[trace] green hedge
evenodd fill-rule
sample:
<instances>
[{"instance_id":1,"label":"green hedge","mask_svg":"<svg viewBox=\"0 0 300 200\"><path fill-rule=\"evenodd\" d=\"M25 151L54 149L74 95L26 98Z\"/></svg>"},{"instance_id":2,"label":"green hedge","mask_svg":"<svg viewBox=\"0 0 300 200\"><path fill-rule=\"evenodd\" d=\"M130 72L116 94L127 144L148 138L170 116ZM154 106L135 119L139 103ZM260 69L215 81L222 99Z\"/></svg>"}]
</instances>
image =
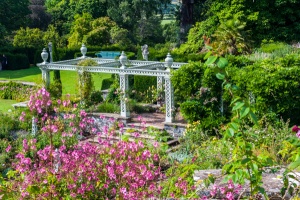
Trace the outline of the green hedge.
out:
<instances>
[{"instance_id":1,"label":"green hedge","mask_svg":"<svg viewBox=\"0 0 300 200\"><path fill-rule=\"evenodd\" d=\"M102 80L102 83L101 90L105 90L111 88L109 87L113 84L114 80L112 77L111 78L107 78Z\"/></svg>"},{"instance_id":2,"label":"green hedge","mask_svg":"<svg viewBox=\"0 0 300 200\"><path fill-rule=\"evenodd\" d=\"M24 54L20 54L4 53L0 53L2 54L0 55L5 54L7 58L7 66L3 69L6 70L13 70L26 69L30 67L29 61L28 57Z\"/></svg>"},{"instance_id":3,"label":"green hedge","mask_svg":"<svg viewBox=\"0 0 300 200\"><path fill-rule=\"evenodd\" d=\"M230 69L231 79L240 89L240 95L244 96L252 100L252 107L253 105L259 116L262 116L268 113L275 113L279 118L283 118L286 122L289 118L292 124L297 124L300 120L300 103L300 89L299 91L300 79L299 75L300 73L299 62L290 60L294 57L292 56L288 55L284 58L289 58L288 64L286 59L279 58L274 60L264 60L240 69L233 67ZM297 59L299 55L294 58Z\"/></svg>"},{"instance_id":4,"label":"green hedge","mask_svg":"<svg viewBox=\"0 0 300 200\"><path fill-rule=\"evenodd\" d=\"M149 89L149 87L155 86L155 88L157 84L157 80L156 77L146 76L141 76L135 75L134 78L134 83L133 87L134 89L137 93L142 92L144 92Z\"/></svg>"}]
</instances>

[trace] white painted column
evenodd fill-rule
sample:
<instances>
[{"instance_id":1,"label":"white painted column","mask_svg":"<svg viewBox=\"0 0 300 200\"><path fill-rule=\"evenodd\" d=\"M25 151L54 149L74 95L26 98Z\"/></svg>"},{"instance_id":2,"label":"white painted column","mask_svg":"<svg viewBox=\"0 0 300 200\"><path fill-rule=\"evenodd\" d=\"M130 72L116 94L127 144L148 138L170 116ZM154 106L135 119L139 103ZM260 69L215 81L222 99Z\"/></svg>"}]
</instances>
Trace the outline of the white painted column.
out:
<instances>
[{"instance_id":1,"label":"white painted column","mask_svg":"<svg viewBox=\"0 0 300 200\"><path fill-rule=\"evenodd\" d=\"M157 90L158 94L162 92L163 88L163 84L164 78L163 76L157 76ZM157 100L157 105L161 105L161 100L159 100L158 102Z\"/></svg>"},{"instance_id":2,"label":"white painted column","mask_svg":"<svg viewBox=\"0 0 300 200\"><path fill-rule=\"evenodd\" d=\"M128 75L126 74L120 74L120 88L121 94L120 98L121 110L121 116L126 118L130 117L130 113L129 109L127 105L128 101L128 87L129 89L128 80Z\"/></svg>"},{"instance_id":3,"label":"white painted column","mask_svg":"<svg viewBox=\"0 0 300 200\"><path fill-rule=\"evenodd\" d=\"M40 67L40 68L42 72L42 78L44 85L46 89L49 89L50 83L50 72L49 70L42 67Z\"/></svg>"},{"instance_id":4,"label":"white painted column","mask_svg":"<svg viewBox=\"0 0 300 200\"><path fill-rule=\"evenodd\" d=\"M165 79L165 97L166 115L166 121L164 122L173 122L174 103L174 94L172 84L170 78L170 76L166 76Z\"/></svg>"}]
</instances>

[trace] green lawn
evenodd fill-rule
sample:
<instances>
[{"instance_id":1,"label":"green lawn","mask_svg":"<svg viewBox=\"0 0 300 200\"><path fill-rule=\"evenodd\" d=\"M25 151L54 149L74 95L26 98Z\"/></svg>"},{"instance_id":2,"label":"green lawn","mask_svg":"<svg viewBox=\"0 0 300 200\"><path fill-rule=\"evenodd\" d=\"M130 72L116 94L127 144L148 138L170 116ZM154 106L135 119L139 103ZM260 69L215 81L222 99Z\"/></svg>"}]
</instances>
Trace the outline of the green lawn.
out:
<instances>
[{"instance_id":1,"label":"green lawn","mask_svg":"<svg viewBox=\"0 0 300 200\"><path fill-rule=\"evenodd\" d=\"M41 71L38 67L30 67L29 69L15 70L8 70L0 71L0 80L7 80L18 81L33 82L39 84L43 83L42 82L42 78ZM61 77L63 89L63 94L75 94L76 92L77 76L77 72L73 71L61 71ZM98 74L93 74L94 85L97 90L101 88L102 82L103 79L108 78L112 75L111 74L97 73ZM50 72L51 79L52 81L53 72Z\"/></svg>"},{"instance_id":2,"label":"green lawn","mask_svg":"<svg viewBox=\"0 0 300 200\"><path fill-rule=\"evenodd\" d=\"M12 105L13 104L17 103L17 101L13 100L6 100L0 99L0 112L5 113L6 113L10 110L13 110L14 109Z\"/></svg>"},{"instance_id":3,"label":"green lawn","mask_svg":"<svg viewBox=\"0 0 300 200\"><path fill-rule=\"evenodd\" d=\"M33 82L37 84L41 84L42 83L42 79L41 70L37 67L30 67L29 69L15 70L6 70L0 71L0 80L22 81L27 82ZM76 94L77 80L77 72L73 71L61 71L61 77L63 89L63 94ZM111 76L111 74L97 73L98 74L93 74L93 78L94 84L96 90L101 90L102 80ZM11 104L17 103L16 101L12 100L4 100L0 99L0 112L2 112L6 113L9 109L14 109ZM50 72L51 80L52 82L53 78L53 72Z\"/></svg>"}]
</instances>

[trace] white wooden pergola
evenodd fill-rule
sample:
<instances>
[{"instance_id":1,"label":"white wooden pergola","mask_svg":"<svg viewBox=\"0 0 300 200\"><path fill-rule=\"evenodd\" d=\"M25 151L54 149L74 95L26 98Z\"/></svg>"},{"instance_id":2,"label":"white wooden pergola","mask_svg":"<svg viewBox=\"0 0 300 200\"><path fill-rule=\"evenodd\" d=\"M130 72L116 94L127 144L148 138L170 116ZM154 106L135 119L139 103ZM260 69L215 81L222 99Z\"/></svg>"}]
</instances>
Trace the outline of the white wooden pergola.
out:
<instances>
[{"instance_id":1,"label":"white wooden pergola","mask_svg":"<svg viewBox=\"0 0 300 200\"><path fill-rule=\"evenodd\" d=\"M120 80L120 91L122 91L121 103L121 116L125 118L130 118L130 113L126 102L128 87L128 75L134 75L153 76L157 77L157 89L162 91L164 82L166 114L165 122L172 122L173 118L174 102L173 89L170 78L171 75L170 70L179 68L186 63L178 63L174 62L170 54L168 54L164 62L149 61L133 60L128 60L124 52L120 55L119 60L112 59L90 58L94 60L98 63L98 66L87 66L83 67L77 66L77 63L82 60L88 58L85 56L87 49L83 44L80 49L83 56L79 58L64 61L52 62L52 53L50 47L50 63L46 62L48 58L48 54L45 48L41 54L44 62L36 65L42 70L42 78L46 88L48 88L50 84L50 71L53 70L82 71L90 72L119 74Z\"/></svg>"}]
</instances>

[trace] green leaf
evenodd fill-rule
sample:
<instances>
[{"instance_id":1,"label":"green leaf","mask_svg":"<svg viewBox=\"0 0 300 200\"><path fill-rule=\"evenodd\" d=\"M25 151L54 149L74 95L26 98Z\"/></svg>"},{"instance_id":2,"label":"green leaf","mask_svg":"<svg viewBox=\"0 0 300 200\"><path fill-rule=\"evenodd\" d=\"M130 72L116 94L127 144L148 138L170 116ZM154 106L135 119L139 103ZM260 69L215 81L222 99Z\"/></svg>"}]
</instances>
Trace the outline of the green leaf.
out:
<instances>
[{"instance_id":1,"label":"green leaf","mask_svg":"<svg viewBox=\"0 0 300 200\"><path fill-rule=\"evenodd\" d=\"M205 48L209 50L212 50L212 47L207 45L205 45Z\"/></svg>"},{"instance_id":2,"label":"green leaf","mask_svg":"<svg viewBox=\"0 0 300 200\"><path fill-rule=\"evenodd\" d=\"M231 105L235 103L236 102L242 98L238 97L234 99L231 103Z\"/></svg>"},{"instance_id":3,"label":"green leaf","mask_svg":"<svg viewBox=\"0 0 300 200\"><path fill-rule=\"evenodd\" d=\"M210 51L205 55L204 60L208 59L208 58L211 54L213 52Z\"/></svg>"},{"instance_id":4,"label":"green leaf","mask_svg":"<svg viewBox=\"0 0 300 200\"><path fill-rule=\"evenodd\" d=\"M232 84L228 83L223 87L227 90L232 86L230 85Z\"/></svg>"},{"instance_id":5,"label":"green leaf","mask_svg":"<svg viewBox=\"0 0 300 200\"><path fill-rule=\"evenodd\" d=\"M265 194L265 189L263 187L259 187L258 189L261 194Z\"/></svg>"},{"instance_id":6,"label":"green leaf","mask_svg":"<svg viewBox=\"0 0 300 200\"><path fill-rule=\"evenodd\" d=\"M250 109L251 108L247 107L244 106L241 110L240 114L240 118L242 118L246 116L250 111Z\"/></svg>"},{"instance_id":7,"label":"green leaf","mask_svg":"<svg viewBox=\"0 0 300 200\"><path fill-rule=\"evenodd\" d=\"M214 63L217 59L219 57L215 56L212 56L208 57L207 61L205 63L206 65L210 65Z\"/></svg>"},{"instance_id":8,"label":"green leaf","mask_svg":"<svg viewBox=\"0 0 300 200\"><path fill-rule=\"evenodd\" d=\"M216 76L218 79L223 80L225 77L225 75L220 73L217 73Z\"/></svg>"},{"instance_id":9,"label":"green leaf","mask_svg":"<svg viewBox=\"0 0 300 200\"><path fill-rule=\"evenodd\" d=\"M287 167L290 167L288 168L292 170L300 166L300 157L297 161L293 162Z\"/></svg>"},{"instance_id":10,"label":"green leaf","mask_svg":"<svg viewBox=\"0 0 300 200\"><path fill-rule=\"evenodd\" d=\"M239 126L237 123L231 122L229 125L235 130L237 131Z\"/></svg>"},{"instance_id":11,"label":"green leaf","mask_svg":"<svg viewBox=\"0 0 300 200\"><path fill-rule=\"evenodd\" d=\"M237 183L238 179L238 177L235 173L232 177L232 181L235 183Z\"/></svg>"},{"instance_id":12,"label":"green leaf","mask_svg":"<svg viewBox=\"0 0 300 200\"><path fill-rule=\"evenodd\" d=\"M257 172L258 171L258 167L257 164L253 163L251 163L251 167L253 171L253 172Z\"/></svg>"},{"instance_id":13,"label":"green leaf","mask_svg":"<svg viewBox=\"0 0 300 200\"><path fill-rule=\"evenodd\" d=\"M246 164L247 162L252 161L248 158L246 158L241 161L242 164Z\"/></svg>"},{"instance_id":14,"label":"green leaf","mask_svg":"<svg viewBox=\"0 0 300 200\"><path fill-rule=\"evenodd\" d=\"M243 102L236 102L235 105L232 110L233 111L237 110L244 106L245 103Z\"/></svg>"},{"instance_id":15,"label":"green leaf","mask_svg":"<svg viewBox=\"0 0 300 200\"><path fill-rule=\"evenodd\" d=\"M217 62L217 66L220 68L223 68L227 66L228 64L228 60L222 57L220 57Z\"/></svg>"},{"instance_id":16,"label":"green leaf","mask_svg":"<svg viewBox=\"0 0 300 200\"><path fill-rule=\"evenodd\" d=\"M232 87L233 90L238 90L240 88L238 86L234 85Z\"/></svg>"},{"instance_id":17,"label":"green leaf","mask_svg":"<svg viewBox=\"0 0 300 200\"><path fill-rule=\"evenodd\" d=\"M227 130L229 130L230 136L234 137L232 136L234 136L234 131L235 133L234 129L230 128Z\"/></svg>"},{"instance_id":18,"label":"green leaf","mask_svg":"<svg viewBox=\"0 0 300 200\"><path fill-rule=\"evenodd\" d=\"M258 120L256 115L251 111L250 112L250 117L253 123L255 123L257 125L258 124Z\"/></svg>"}]
</instances>

